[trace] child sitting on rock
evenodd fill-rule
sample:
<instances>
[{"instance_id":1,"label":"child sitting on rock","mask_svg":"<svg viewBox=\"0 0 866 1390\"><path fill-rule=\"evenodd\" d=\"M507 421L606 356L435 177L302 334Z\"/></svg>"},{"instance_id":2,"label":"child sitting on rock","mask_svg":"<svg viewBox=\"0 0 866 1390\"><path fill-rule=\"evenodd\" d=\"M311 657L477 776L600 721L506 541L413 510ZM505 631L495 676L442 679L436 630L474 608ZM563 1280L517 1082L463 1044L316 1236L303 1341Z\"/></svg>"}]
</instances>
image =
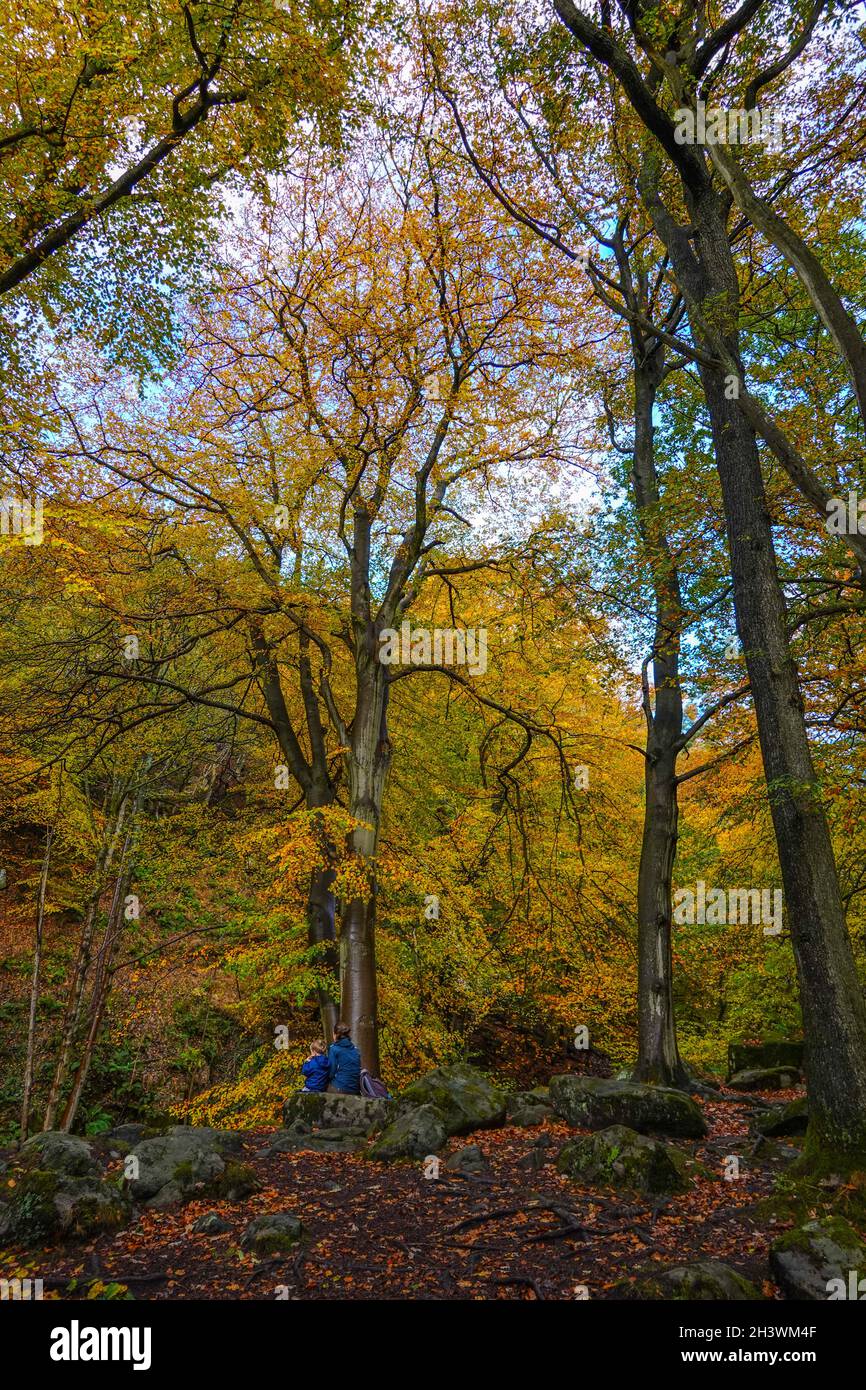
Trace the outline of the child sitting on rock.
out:
<instances>
[{"instance_id":1,"label":"child sitting on rock","mask_svg":"<svg viewBox=\"0 0 866 1390\"><path fill-rule=\"evenodd\" d=\"M329 1067L325 1044L322 1039L318 1039L311 1043L309 1056L302 1066L302 1074L305 1080L303 1092L323 1092L327 1089Z\"/></svg>"}]
</instances>

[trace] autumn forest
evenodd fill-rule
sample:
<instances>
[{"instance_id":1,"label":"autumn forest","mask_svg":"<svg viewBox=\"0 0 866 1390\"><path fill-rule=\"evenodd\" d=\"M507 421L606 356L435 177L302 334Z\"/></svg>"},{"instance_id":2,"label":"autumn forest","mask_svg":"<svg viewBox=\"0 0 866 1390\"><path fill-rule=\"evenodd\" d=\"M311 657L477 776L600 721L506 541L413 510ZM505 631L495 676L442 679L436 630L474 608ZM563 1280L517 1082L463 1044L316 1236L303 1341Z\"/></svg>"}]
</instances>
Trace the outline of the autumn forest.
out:
<instances>
[{"instance_id":1,"label":"autumn forest","mask_svg":"<svg viewBox=\"0 0 866 1390\"><path fill-rule=\"evenodd\" d=\"M755 1323L815 1324L815 1304L866 1297L866 8L856 0L153 0L23 0L0 19L0 1296L126 1324L135 1306L295 1301L589 1301L628 1323L647 1304L676 1303L675 1321L723 1318L682 1304L752 1302ZM52 1333L51 1361L112 1359L97 1328ZM151 1354L132 1339L119 1357L150 1370Z\"/></svg>"}]
</instances>

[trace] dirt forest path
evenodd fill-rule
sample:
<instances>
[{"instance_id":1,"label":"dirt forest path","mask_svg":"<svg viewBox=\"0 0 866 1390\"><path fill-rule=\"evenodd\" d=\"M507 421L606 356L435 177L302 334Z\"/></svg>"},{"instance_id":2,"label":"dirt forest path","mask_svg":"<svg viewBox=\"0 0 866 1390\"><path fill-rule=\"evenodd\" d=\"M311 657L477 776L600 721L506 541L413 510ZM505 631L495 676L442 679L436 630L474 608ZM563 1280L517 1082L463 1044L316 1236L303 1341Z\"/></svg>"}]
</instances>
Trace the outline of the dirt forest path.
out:
<instances>
[{"instance_id":1,"label":"dirt forest path","mask_svg":"<svg viewBox=\"0 0 866 1390\"><path fill-rule=\"evenodd\" d=\"M623 1296L622 1281L681 1262L711 1258L725 1261L771 1298L781 1296L768 1277L768 1245L785 1226L760 1209L784 1160L777 1144L767 1143L756 1153L742 1096L703 1104L710 1132L704 1140L678 1143L706 1168L692 1191L660 1201L582 1186L555 1170L555 1155L576 1130L550 1120L534 1128L505 1127L451 1140L441 1158L438 1178L425 1177L423 1161L377 1165L354 1154L299 1152L267 1155L268 1130L245 1133L243 1162L254 1169L261 1190L239 1202L200 1200L166 1210L142 1210L129 1228L83 1245L34 1252L48 1298L85 1298L87 1280L124 1284L136 1300L389 1299L609 1299ZM300 1216L311 1237L298 1251L262 1259L240 1248L241 1236L253 1217L284 1210ZM470 1144L480 1146L489 1167L484 1177L447 1170L447 1157ZM218 1236L192 1233L192 1222L215 1209L229 1229ZM732 1154L740 1159L739 1178L725 1181L725 1159Z\"/></svg>"}]
</instances>

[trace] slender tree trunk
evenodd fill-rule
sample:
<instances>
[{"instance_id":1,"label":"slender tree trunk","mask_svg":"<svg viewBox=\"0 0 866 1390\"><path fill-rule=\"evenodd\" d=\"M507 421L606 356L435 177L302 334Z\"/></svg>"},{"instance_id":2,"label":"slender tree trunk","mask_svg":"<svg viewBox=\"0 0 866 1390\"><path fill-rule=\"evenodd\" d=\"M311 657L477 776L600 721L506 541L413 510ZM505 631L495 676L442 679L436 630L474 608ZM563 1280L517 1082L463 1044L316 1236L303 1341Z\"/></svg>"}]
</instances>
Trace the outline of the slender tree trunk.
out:
<instances>
[{"instance_id":1,"label":"slender tree trunk","mask_svg":"<svg viewBox=\"0 0 866 1390\"><path fill-rule=\"evenodd\" d=\"M645 812L638 885L638 1059L634 1075L636 1080L680 1087L687 1085L688 1075L678 1052L673 995L671 884L677 843L678 805L675 768L676 754L650 755L649 746L645 766Z\"/></svg>"},{"instance_id":2,"label":"slender tree trunk","mask_svg":"<svg viewBox=\"0 0 866 1390\"><path fill-rule=\"evenodd\" d=\"M62 1132L69 1132L74 1124L81 1096L86 1083L108 1000L113 976L112 965L123 930L125 897L130 883L130 873L127 862L132 830L126 836L111 906L96 963L93 987L90 999L89 1024L64 1110L58 1126Z\"/></svg>"},{"instance_id":3,"label":"slender tree trunk","mask_svg":"<svg viewBox=\"0 0 866 1390\"><path fill-rule=\"evenodd\" d=\"M78 951L68 994L62 1029L60 1050L46 1105L46 1111L42 1128L47 1131L53 1128L68 1070L71 1053L80 1028L83 1000L92 957L93 942L99 903L121 831L128 800L125 795L121 800L111 829L98 854L95 874L96 882L87 907Z\"/></svg>"},{"instance_id":4,"label":"slender tree trunk","mask_svg":"<svg viewBox=\"0 0 866 1390\"><path fill-rule=\"evenodd\" d=\"M648 677L644 682L644 709L647 723L644 823L638 879L638 1054L635 1080L679 1087L687 1085L688 1076L678 1052L673 995L672 929L672 879L678 835L678 795L676 765L683 725L683 708L679 666L682 613L679 578L660 513L660 493L655 458L653 412L664 365L663 343L645 335L632 324L634 407L634 442L632 484L641 535L652 577L655 607L655 628L651 661L655 706L650 705ZM633 298L636 289L622 244L618 256L624 289Z\"/></svg>"},{"instance_id":5,"label":"slender tree trunk","mask_svg":"<svg viewBox=\"0 0 866 1390\"><path fill-rule=\"evenodd\" d=\"M28 1022L28 1029L22 1099L19 1144L23 1145L29 1134L30 1108L34 1068L36 1025L42 955L44 917L47 885L54 831L53 826L48 828L38 895L33 968L32 972Z\"/></svg>"}]
</instances>

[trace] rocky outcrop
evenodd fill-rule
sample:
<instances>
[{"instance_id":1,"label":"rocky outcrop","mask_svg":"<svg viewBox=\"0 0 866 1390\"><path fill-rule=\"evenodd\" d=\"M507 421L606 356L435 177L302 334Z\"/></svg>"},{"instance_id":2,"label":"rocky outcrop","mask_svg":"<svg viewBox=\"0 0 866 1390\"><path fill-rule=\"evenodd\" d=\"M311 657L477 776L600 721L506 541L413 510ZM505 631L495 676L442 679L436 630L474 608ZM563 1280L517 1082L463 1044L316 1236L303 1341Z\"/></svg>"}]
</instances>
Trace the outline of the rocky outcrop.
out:
<instances>
[{"instance_id":1,"label":"rocky outcrop","mask_svg":"<svg viewBox=\"0 0 866 1390\"><path fill-rule=\"evenodd\" d=\"M395 1113L395 1106L392 1100L348 1095L297 1092L289 1096L283 1104L283 1125L287 1132L300 1125L299 1133L308 1133L318 1129L349 1129L371 1134L384 1128Z\"/></svg>"},{"instance_id":2,"label":"rocky outcrop","mask_svg":"<svg viewBox=\"0 0 866 1390\"><path fill-rule=\"evenodd\" d=\"M505 1093L491 1083L485 1075L477 1069L464 1063L458 1063L450 1066L438 1068L421 1077L407 1087L400 1097L400 1108L431 1105L436 1109L448 1135L461 1135L477 1130L501 1125L505 1122L507 1101Z\"/></svg>"},{"instance_id":3,"label":"rocky outcrop","mask_svg":"<svg viewBox=\"0 0 866 1390\"><path fill-rule=\"evenodd\" d=\"M436 1153L446 1143L447 1131L439 1111L432 1105L426 1104L408 1108L401 1112L396 1119L378 1138L368 1153L369 1159L387 1162L405 1158L420 1159Z\"/></svg>"},{"instance_id":4,"label":"rocky outcrop","mask_svg":"<svg viewBox=\"0 0 866 1390\"><path fill-rule=\"evenodd\" d=\"M708 1259L638 1275L635 1281L623 1281L613 1290L617 1297L645 1300L697 1301L761 1301L762 1295L754 1285L723 1262Z\"/></svg>"},{"instance_id":5,"label":"rocky outcrop","mask_svg":"<svg viewBox=\"0 0 866 1390\"><path fill-rule=\"evenodd\" d=\"M583 1184L598 1184L628 1191L638 1191L650 1196L660 1196L687 1190L692 1184L688 1174L688 1160L679 1150L620 1125L615 1125L588 1136L569 1141L558 1154L556 1167L569 1177Z\"/></svg>"},{"instance_id":6,"label":"rocky outcrop","mask_svg":"<svg viewBox=\"0 0 866 1390\"><path fill-rule=\"evenodd\" d=\"M707 1134L707 1126L700 1108L691 1097L676 1089L639 1083L626 1080L612 1080L564 1074L551 1077L549 1090L552 1107L569 1125L577 1128L600 1129L612 1125L621 1125L641 1133L653 1132L688 1138L701 1138Z\"/></svg>"},{"instance_id":7,"label":"rocky outcrop","mask_svg":"<svg viewBox=\"0 0 866 1390\"><path fill-rule=\"evenodd\" d=\"M773 1040L757 1044L744 1044L730 1043L728 1050L728 1078L744 1070L763 1070L769 1068L783 1068L802 1071L804 1064L804 1043L800 1041Z\"/></svg>"},{"instance_id":8,"label":"rocky outcrop","mask_svg":"<svg viewBox=\"0 0 866 1390\"><path fill-rule=\"evenodd\" d=\"M117 1182L103 1179L101 1169L88 1142L78 1137L58 1132L45 1132L27 1141L18 1156L6 1167L0 1191L0 1240L28 1245L53 1240L86 1239L124 1226L131 1216L130 1202Z\"/></svg>"},{"instance_id":9,"label":"rocky outcrop","mask_svg":"<svg viewBox=\"0 0 866 1390\"><path fill-rule=\"evenodd\" d=\"M770 1250L770 1266L775 1279L788 1299L815 1301L850 1298L852 1287L856 1288L860 1276L866 1280L866 1246L851 1226L840 1217L823 1217L803 1224L777 1238ZM866 1281L861 1292L866 1294Z\"/></svg>"},{"instance_id":10,"label":"rocky outcrop","mask_svg":"<svg viewBox=\"0 0 866 1390\"><path fill-rule=\"evenodd\" d=\"M194 1196L207 1194L231 1196L232 1189L242 1185L243 1173L236 1174L237 1182L233 1184L232 1171L227 1172L231 1156L242 1152L242 1137L237 1133L206 1128L173 1126L163 1135L141 1141L133 1148L127 1158L135 1160L135 1176L128 1179L127 1190L134 1200L156 1208L166 1207ZM228 1185L219 1181L227 1178Z\"/></svg>"}]
</instances>

